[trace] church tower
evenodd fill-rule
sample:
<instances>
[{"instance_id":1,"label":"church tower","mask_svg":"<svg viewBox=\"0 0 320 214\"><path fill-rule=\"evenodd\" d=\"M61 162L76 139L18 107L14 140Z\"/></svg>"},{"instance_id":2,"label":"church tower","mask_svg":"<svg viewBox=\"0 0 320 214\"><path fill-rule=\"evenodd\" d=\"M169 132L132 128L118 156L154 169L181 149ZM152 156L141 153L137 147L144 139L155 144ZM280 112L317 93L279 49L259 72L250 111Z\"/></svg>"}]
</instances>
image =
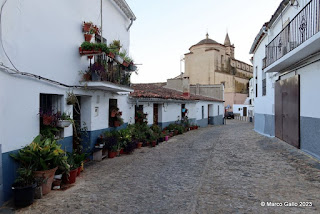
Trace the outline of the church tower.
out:
<instances>
[{"instance_id":1,"label":"church tower","mask_svg":"<svg viewBox=\"0 0 320 214\"><path fill-rule=\"evenodd\" d=\"M225 39L224 44L226 47L226 54L230 56L230 58L234 58L234 46L235 45L231 44L230 39L228 34L227 32Z\"/></svg>"}]
</instances>

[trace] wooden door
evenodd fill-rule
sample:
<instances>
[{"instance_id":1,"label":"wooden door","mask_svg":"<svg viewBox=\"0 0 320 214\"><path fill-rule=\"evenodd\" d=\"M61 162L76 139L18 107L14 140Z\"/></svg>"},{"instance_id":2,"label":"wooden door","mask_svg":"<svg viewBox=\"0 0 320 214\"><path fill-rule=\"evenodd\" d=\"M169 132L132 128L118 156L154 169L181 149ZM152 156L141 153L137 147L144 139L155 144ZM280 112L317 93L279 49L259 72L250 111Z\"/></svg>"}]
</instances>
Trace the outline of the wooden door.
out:
<instances>
[{"instance_id":1,"label":"wooden door","mask_svg":"<svg viewBox=\"0 0 320 214\"><path fill-rule=\"evenodd\" d=\"M153 107L153 124L159 125L158 124L158 104L154 104Z\"/></svg>"},{"instance_id":2,"label":"wooden door","mask_svg":"<svg viewBox=\"0 0 320 214\"><path fill-rule=\"evenodd\" d=\"M275 119L276 137L300 149L300 78L298 74L296 76L283 80L277 82L275 88Z\"/></svg>"},{"instance_id":3,"label":"wooden door","mask_svg":"<svg viewBox=\"0 0 320 214\"><path fill-rule=\"evenodd\" d=\"M243 116L246 117L247 115L247 107L243 107Z\"/></svg>"}]
</instances>

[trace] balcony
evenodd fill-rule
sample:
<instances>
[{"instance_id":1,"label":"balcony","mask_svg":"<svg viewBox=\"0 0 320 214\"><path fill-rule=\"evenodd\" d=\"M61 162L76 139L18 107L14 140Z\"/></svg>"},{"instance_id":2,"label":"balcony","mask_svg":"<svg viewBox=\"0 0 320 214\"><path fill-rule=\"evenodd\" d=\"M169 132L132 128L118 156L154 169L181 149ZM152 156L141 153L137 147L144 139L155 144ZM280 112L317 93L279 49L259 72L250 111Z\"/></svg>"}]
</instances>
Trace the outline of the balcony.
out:
<instances>
[{"instance_id":1,"label":"balcony","mask_svg":"<svg viewBox=\"0 0 320 214\"><path fill-rule=\"evenodd\" d=\"M114 60L106 59L102 59L102 55L101 58L90 66L88 70L82 73L82 84L89 89L110 91L117 92L133 92L133 90L130 86L130 77L132 72L122 65L118 63Z\"/></svg>"},{"instance_id":2,"label":"balcony","mask_svg":"<svg viewBox=\"0 0 320 214\"><path fill-rule=\"evenodd\" d=\"M263 60L263 67L265 72L278 72L296 63L310 55L320 50L320 34L318 33L320 28L320 24L319 20L320 16L320 0L311 0L291 21L266 47L266 56Z\"/></svg>"}]
</instances>

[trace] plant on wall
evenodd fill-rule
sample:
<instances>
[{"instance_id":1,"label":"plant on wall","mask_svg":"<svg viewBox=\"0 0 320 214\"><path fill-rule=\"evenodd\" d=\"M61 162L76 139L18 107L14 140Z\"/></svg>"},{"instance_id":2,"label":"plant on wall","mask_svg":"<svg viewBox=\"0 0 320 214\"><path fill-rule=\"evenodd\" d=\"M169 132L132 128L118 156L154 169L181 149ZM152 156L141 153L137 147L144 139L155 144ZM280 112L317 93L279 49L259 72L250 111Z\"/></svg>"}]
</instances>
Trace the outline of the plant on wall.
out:
<instances>
[{"instance_id":1,"label":"plant on wall","mask_svg":"<svg viewBox=\"0 0 320 214\"><path fill-rule=\"evenodd\" d=\"M122 112L118 109L120 108L115 107L111 109L111 119L110 117L111 126L116 127L117 127L121 126L124 122L122 116Z\"/></svg>"},{"instance_id":2,"label":"plant on wall","mask_svg":"<svg viewBox=\"0 0 320 214\"><path fill-rule=\"evenodd\" d=\"M113 40L113 42L109 44L108 48L111 50L109 51L117 55L118 54L119 54L121 48L122 48L120 40Z\"/></svg>"}]
</instances>

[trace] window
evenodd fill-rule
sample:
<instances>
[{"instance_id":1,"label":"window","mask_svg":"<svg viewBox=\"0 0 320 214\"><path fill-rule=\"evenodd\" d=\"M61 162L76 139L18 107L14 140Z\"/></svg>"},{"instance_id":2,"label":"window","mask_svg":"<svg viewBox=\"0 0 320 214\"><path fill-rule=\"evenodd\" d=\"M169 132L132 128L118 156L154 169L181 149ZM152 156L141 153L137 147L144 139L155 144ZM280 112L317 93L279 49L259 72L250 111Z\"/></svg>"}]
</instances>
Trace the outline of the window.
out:
<instances>
[{"instance_id":1,"label":"window","mask_svg":"<svg viewBox=\"0 0 320 214\"><path fill-rule=\"evenodd\" d=\"M182 121L185 117L187 113L187 111L185 107L185 104L181 104L181 119Z\"/></svg>"},{"instance_id":2,"label":"window","mask_svg":"<svg viewBox=\"0 0 320 214\"><path fill-rule=\"evenodd\" d=\"M117 119L117 114L119 111L119 110L117 106L117 99L109 99L109 127L115 127L115 122Z\"/></svg>"},{"instance_id":3,"label":"window","mask_svg":"<svg viewBox=\"0 0 320 214\"><path fill-rule=\"evenodd\" d=\"M204 119L204 106L202 106L202 119Z\"/></svg>"},{"instance_id":4,"label":"window","mask_svg":"<svg viewBox=\"0 0 320 214\"><path fill-rule=\"evenodd\" d=\"M220 106L218 104L218 115L220 115L220 111L219 113L220 109ZM231 108L230 107L230 109L231 109Z\"/></svg>"},{"instance_id":5,"label":"window","mask_svg":"<svg viewBox=\"0 0 320 214\"><path fill-rule=\"evenodd\" d=\"M266 94L266 74L263 70L262 72L262 96L265 96Z\"/></svg>"},{"instance_id":6,"label":"window","mask_svg":"<svg viewBox=\"0 0 320 214\"><path fill-rule=\"evenodd\" d=\"M138 123L138 119L139 119L137 114L139 113L143 114L143 105L138 105L140 106L135 106L135 123Z\"/></svg>"},{"instance_id":7,"label":"window","mask_svg":"<svg viewBox=\"0 0 320 214\"><path fill-rule=\"evenodd\" d=\"M48 136L49 135L57 139L62 138L63 136L63 129L58 128L57 126L58 114L61 114L62 100L63 96L61 95L45 94L40 94L40 113L39 111L40 119L40 134Z\"/></svg>"}]
</instances>

